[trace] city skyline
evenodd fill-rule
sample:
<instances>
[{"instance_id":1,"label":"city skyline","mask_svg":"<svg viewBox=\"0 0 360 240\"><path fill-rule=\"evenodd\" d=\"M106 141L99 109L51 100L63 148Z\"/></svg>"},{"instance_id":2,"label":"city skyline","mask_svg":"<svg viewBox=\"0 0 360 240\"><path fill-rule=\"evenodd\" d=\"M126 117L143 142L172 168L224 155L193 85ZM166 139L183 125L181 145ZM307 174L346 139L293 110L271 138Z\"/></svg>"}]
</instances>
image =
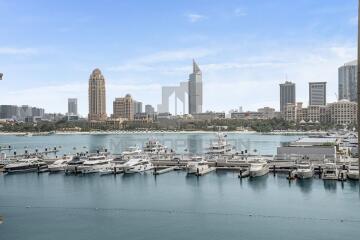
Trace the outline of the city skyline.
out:
<instances>
[{"instance_id":1,"label":"city skyline","mask_svg":"<svg viewBox=\"0 0 360 240\"><path fill-rule=\"evenodd\" d=\"M203 110L227 111L241 105L245 111L268 106L279 109L278 97L279 91L277 86L287 79L297 85L297 101L308 103L308 82L327 81L328 102L336 101L338 68L345 63L356 59L356 1L322 0L315 2L307 0L301 2L275 1L270 5L263 1L229 1L226 7L212 0L206 5L189 1L168 4L162 1L150 3L144 2L148 12L141 11L130 1L102 5L93 1L91 7L78 4L37 2L29 13L30 4L22 1L0 2L0 6L4 13L3 20L0 25L4 30L12 33L0 39L0 72L4 74L1 84L3 93L0 97L0 104L28 105L43 107L49 112L67 112L66 98L77 97L79 101L79 114L86 116L88 107L86 88L88 73L99 66L107 80L107 112L111 113L112 100L129 93L141 102L155 106L161 102L161 86L172 85L186 80L186 74L192 70L188 63L193 58L197 59L206 78L204 82L204 92L217 92L218 97L214 98L209 94L204 94L204 103ZM103 20L112 23L106 27L102 26L103 11L93 11L97 8L112 13ZM52 14L57 14L57 21L43 22ZM159 15L158 20L151 18L152 11ZM94 31L98 33L95 41L91 39ZM267 16L259 16L256 12L265 12ZM27 25L32 25L32 32L27 31ZM122 22L129 22L129 27L123 26ZM169 21L165 24L161 21L164 17ZM158 28L159 24L164 24L163 28ZM158 34L154 40L154 30ZM131 28L138 29L135 34ZM162 6L161 12L156 9ZM264 17L271 20L265 22ZM216 91L221 87L224 91Z\"/></svg>"}]
</instances>

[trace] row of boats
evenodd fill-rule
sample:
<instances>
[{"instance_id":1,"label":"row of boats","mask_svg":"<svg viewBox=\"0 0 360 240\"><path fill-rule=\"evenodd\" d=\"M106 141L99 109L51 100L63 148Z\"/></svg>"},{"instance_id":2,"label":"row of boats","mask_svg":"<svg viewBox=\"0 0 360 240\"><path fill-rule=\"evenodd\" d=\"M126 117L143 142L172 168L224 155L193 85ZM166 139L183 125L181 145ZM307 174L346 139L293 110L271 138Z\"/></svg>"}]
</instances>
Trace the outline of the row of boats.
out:
<instances>
[{"instance_id":1,"label":"row of boats","mask_svg":"<svg viewBox=\"0 0 360 240\"><path fill-rule=\"evenodd\" d=\"M165 146L155 139L151 139L145 143L143 148L136 146L127 148L118 158L112 155L106 150L97 152L92 154L86 153L77 154L73 156L69 155L54 160L44 159L39 156L28 157L9 163L4 166L4 171L8 173L37 171L40 172L64 172L68 174L77 173L87 174L91 173L110 174L119 172L130 173L136 173L150 171L155 168L153 162L161 160L184 161L184 159L178 158L173 150L169 149ZM219 164L238 160L244 157L237 154L233 146L227 142L226 135L218 132L216 141L211 143L204 156L194 156L186 160L185 168L189 174L197 174L208 171L214 163ZM246 164L249 166L243 176L258 177L268 174L270 170L270 164L261 156L250 156L246 158ZM315 165L310 161L301 160L295 164L295 170L292 172L293 176L301 179L312 178L315 172ZM324 179L337 179L345 172L338 168L335 162L325 162L321 166L321 177ZM359 179L359 175L358 166L349 164L346 173L347 178L352 179ZM51 164L46 163L51 162Z\"/></svg>"}]
</instances>

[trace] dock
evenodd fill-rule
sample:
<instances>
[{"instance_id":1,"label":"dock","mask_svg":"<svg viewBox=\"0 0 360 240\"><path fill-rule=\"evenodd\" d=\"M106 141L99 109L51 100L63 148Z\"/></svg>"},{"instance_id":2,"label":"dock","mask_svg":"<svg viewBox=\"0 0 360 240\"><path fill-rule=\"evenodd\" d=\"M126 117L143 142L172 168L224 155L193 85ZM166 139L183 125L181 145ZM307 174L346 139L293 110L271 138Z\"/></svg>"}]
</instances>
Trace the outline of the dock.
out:
<instances>
[{"instance_id":1,"label":"dock","mask_svg":"<svg viewBox=\"0 0 360 240\"><path fill-rule=\"evenodd\" d=\"M158 175L170 172L175 170L177 167L173 166L175 167L162 168L164 169L154 168L153 176L154 175Z\"/></svg>"},{"instance_id":2,"label":"dock","mask_svg":"<svg viewBox=\"0 0 360 240\"><path fill-rule=\"evenodd\" d=\"M202 176L208 173L212 172L216 170L216 167L209 167L209 168L202 171L198 171L198 172L194 174L197 176Z\"/></svg>"}]
</instances>

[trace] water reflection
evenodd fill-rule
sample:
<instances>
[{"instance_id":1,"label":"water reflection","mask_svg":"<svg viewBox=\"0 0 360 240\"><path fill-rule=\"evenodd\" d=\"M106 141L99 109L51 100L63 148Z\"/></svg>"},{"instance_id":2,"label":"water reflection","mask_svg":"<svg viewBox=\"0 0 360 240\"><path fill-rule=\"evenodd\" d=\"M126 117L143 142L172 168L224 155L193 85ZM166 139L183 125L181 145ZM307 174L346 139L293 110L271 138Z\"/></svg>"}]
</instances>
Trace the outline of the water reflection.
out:
<instances>
[{"instance_id":1,"label":"water reflection","mask_svg":"<svg viewBox=\"0 0 360 240\"><path fill-rule=\"evenodd\" d=\"M296 186L298 186L300 188L301 192L306 193L304 194L309 194L312 190L313 179L297 179L296 182Z\"/></svg>"},{"instance_id":2,"label":"water reflection","mask_svg":"<svg viewBox=\"0 0 360 240\"><path fill-rule=\"evenodd\" d=\"M188 147L187 149L189 153L198 154L203 152L203 139L201 135L197 134L192 134L188 136Z\"/></svg>"},{"instance_id":3,"label":"water reflection","mask_svg":"<svg viewBox=\"0 0 360 240\"><path fill-rule=\"evenodd\" d=\"M324 180L323 183L324 183L324 187L326 191L334 192L335 194L337 187L337 181L335 180Z\"/></svg>"},{"instance_id":4,"label":"water reflection","mask_svg":"<svg viewBox=\"0 0 360 240\"><path fill-rule=\"evenodd\" d=\"M267 185L268 174L264 176L252 178L249 178L248 182L250 187L254 190L257 191L261 191L265 189L266 189Z\"/></svg>"}]
</instances>

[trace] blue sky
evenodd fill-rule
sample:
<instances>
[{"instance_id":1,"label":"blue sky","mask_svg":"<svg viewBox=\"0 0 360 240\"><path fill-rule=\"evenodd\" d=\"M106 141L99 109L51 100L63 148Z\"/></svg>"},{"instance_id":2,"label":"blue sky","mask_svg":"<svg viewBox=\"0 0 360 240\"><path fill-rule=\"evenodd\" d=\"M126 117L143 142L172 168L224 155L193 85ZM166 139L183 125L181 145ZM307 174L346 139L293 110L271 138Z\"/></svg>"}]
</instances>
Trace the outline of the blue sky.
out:
<instances>
[{"instance_id":1,"label":"blue sky","mask_svg":"<svg viewBox=\"0 0 360 240\"><path fill-rule=\"evenodd\" d=\"M49 112L67 112L67 97L78 97L80 114L87 114L87 86L89 75L94 68L99 67L105 76L107 85L107 111L112 114L112 100L129 92L139 101L156 106L161 100L161 85L173 85L186 80L191 69L191 62L194 57L203 71L204 93L204 110L228 110L242 106L246 110L253 110L265 106L272 106L278 109L279 88L278 84L287 79L297 84L297 100L308 103L308 81L328 81L328 101L335 101L337 91L337 67L356 58L357 20L357 0L351 0L203 0L118 0L87 1L23 0L0 0L1 17L0 22L0 72L4 72L4 80L0 82L0 104L26 104L43 107Z\"/></svg>"}]
</instances>

